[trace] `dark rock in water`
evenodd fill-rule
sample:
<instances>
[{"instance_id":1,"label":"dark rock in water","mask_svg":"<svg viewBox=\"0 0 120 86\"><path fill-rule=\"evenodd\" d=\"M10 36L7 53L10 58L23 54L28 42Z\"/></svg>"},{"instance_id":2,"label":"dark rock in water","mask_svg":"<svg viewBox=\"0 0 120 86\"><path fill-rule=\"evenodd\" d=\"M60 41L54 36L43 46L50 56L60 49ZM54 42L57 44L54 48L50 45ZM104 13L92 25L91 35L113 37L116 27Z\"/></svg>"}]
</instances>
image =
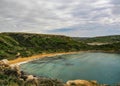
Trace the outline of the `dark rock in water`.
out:
<instances>
[{"instance_id":1,"label":"dark rock in water","mask_svg":"<svg viewBox=\"0 0 120 86\"><path fill-rule=\"evenodd\" d=\"M65 63L65 65L70 66L74 65L75 64L69 63Z\"/></svg>"},{"instance_id":2,"label":"dark rock in water","mask_svg":"<svg viewBox=\"0 0 120 86\"><path fill-rule=\"evenodd\" d=\"M47 62L45 61L38 61L40 62L36 61L33 61L29 63L36 64L43 64Z\"/></svg>"}]
</instances>

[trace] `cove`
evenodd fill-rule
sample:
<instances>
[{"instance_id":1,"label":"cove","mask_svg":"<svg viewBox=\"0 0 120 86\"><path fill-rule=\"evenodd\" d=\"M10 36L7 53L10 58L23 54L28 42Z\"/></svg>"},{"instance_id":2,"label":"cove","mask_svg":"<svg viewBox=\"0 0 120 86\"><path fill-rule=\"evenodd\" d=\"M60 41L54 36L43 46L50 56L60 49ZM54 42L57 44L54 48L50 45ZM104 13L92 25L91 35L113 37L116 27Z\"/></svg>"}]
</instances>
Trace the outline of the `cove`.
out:
<instances>
[{"instance_id":1,"label":"cove","mask_svg":"<svg viewBox=\"0 0 120 86\"><path fill-rule=\"evenodd\" d=\"M27 73L32 74L37 76L41 76L50 78L59 79L65 82L69 80L74 80L78 79L87 80L96 80L100 83L103 84L112 84L120 82L120 54L102 53L93 53L84 52L80 53L74 54L63 55L59 55L54 57L50 57L42 58L38 60L33 61L28 63L23 64L20 66L21 70Z\"/></svg>"}]
</instances>

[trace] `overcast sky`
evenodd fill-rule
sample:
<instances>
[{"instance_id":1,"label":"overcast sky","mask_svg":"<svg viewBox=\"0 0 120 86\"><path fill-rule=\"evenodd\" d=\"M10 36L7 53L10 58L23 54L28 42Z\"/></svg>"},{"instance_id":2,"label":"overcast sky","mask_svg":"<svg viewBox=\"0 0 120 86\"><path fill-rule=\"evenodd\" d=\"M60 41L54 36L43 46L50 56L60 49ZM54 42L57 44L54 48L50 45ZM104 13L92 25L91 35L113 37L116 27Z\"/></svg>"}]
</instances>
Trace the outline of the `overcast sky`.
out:
<instances>
[{"instance_id":1,"label":"overcast sky","mask_svg":"<svg viewBox=\"0 0 120 86\"><path fill-rule=\"evenodd\" d=\"M40 33L59 34L71 36L78 36L82 37L93 36L109 35L113 35L117 34L120 35L120 0L0 0L0 32L27 32Z\"/></svg>"}]
</instances>

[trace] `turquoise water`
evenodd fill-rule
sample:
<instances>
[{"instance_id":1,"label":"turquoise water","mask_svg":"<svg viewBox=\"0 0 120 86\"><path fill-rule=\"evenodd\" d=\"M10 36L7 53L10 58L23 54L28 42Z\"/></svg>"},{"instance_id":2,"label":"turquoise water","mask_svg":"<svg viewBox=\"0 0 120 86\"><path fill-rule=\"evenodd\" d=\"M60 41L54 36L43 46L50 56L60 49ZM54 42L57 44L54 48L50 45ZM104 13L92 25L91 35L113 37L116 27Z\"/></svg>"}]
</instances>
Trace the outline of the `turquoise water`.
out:
<instances>
[{"instance_id":1,"label":"turquoise water","mask_svg":"<svg viewBox=\"0 0 120 86\"><path fill-rule=\"evenodd\" d=\"M100 83L102 83L111 84L120 82L120 54L116 54L102 53L77 53L79 54L64 55L52 57L48 57L38 60L34 61L24 64L21 65L21 70L25 71L26 72L34 75L47 77L52 78L56 78L61 80L65 82L68 80L80 79L89 80L96 80Z\"/></svg>"}]
</instances>

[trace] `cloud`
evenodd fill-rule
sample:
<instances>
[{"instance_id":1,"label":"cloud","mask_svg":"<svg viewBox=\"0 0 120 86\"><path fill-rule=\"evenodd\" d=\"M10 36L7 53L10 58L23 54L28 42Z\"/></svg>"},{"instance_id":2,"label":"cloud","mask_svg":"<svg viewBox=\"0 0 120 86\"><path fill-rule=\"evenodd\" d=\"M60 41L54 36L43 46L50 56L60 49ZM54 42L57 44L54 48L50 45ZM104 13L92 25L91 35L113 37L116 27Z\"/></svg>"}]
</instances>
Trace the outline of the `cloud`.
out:
<instances>
[{"instance_id":1,"label":"cloud","mask_svg":"<svg viewBox=\"0 0 120 86\"><path fill-rule=\"evenodd\" d=\"M53 35L53 33L66 35L66 34L70 36L79 37L79 36L84 37L90 37L99 36L112 35L112 34L116 35L120 34L120 29L117 28L120 27L119 23L118 25L102 25L95 23L93 24L89 24L81 26L82 25L78 26L80 25L73 27L69 28L71 29L66 29L69 31L61 31L63 32L59 31L54 31L56 32L52 31L48 33L52 33Z\"/></svg>"},{"instance_id":2,"label":"cloud","mask_svg":"<svg viewBox=\"0 0 120 86\"><path fill-rule=\"evenodd\" d=\"M92 32L91 31L95 33L90 35L92 35L96 36L96 31L104 31L104 28L106 34L110 33L111 34L120 34L120 31L119 33L117 32L120 28L120 15L119 17L120 11L119 12L120 1L118 0L21 0L0 0L0 32L17 31L24 32L51 33L55 34L57 33L72 36L89 36L86 34L90 34ZM114 33L109 32L114 29L114 31L115 29ZM102 33L98 35L106 35ZM116 26L116 29L113 28Z\"/></svg>"},{"instance_id":3,"label":"cloud","mask_svg":"<svg viewBox=\"0 0 120 86\"><path fill-rule=\"evenodd\" d=\"M120 0L111 0L111 3L113 6L112 10L113 14L118 15L120 15L120 9L119 11L120 5Z\"/></svg>"}]
</instances>

